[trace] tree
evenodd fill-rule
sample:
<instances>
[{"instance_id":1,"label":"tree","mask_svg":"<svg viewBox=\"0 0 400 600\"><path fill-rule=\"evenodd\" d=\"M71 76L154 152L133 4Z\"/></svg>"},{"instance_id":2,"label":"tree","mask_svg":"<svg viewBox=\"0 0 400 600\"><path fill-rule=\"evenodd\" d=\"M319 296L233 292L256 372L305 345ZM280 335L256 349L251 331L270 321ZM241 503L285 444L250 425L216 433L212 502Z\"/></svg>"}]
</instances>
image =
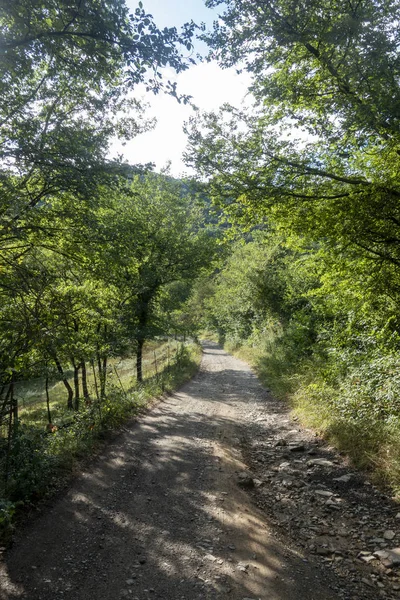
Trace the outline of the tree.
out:
<instances>
[{"instance_id":1,"label":"tree","mask_svg":"<svg viewBox=\"0 0 400 600\"><path fill-rule=\"evenodd\" d=\"M143 118L141 105L133 98L134 86L143 82L156 93L163 89L179 98L173 84L163 83L162 70L167 67L179 71L186 68L191 61L184 58L179 48L190 49L194 24L185 25L180 33L174 28L159 30L140 4L132 15L123 1L79 0L55 2L51 0L4 2L0 8L0 179L0 241L2 249L11 261L28 247L31 231L40 231L43 238L49 230L40 220L42 209L62 199L62 207L66 212L73 202L83 204L96 202L99 183L111 185L120 167L107 159L108 148L112 135L128 139L149 126ZM69 214L74 214L74 207L70 207Z\"/></svg>"},{"instance_id":2,"label":"tree","mask_svg":"<svg viewBox=\"0 0 400 600\"><path fill-rule=\"evenodd\" d=\"M333 136L341 132L345 139L336 139L338 144L358 140L361 147L375 135L398 142L399 120L398 106L400 94L397 76L400 66L398 51L399 32L395 25L400 15L400 6L390 0L329 2L312 0L302 5L295 0L229 0L221 18L222 24L216 23L214 31L206 38L224 66L244 63L244 67L255 76L253 88L257 98L272 106L278 120L287 115L316 135L323 133ZM209 7L224 4L219 0L208 0Z\"/></svg>"},{"instance_id":3,"label":"tree","mask_svg":"<svg viewBox=\"0 0 400 600\"><path fill-rule=\"evenodd\" d=\"M119 187L119 179L127 167L107 158L109 143L114 135L127 140L150 125L143 117L143 108L134 97L135 85L142 83L155 93L164 91L185 102L187 98L178 96L175 85L163 80L162 73L165 69L184 70L193 59L183 57L191 48L191 38L195 27L193 23L185 25L180 33L174 28L159 30L140 2L132 15L120 0L76 0L55 2L51 0L17 0L0 5L0 273L0 288L6 307L2 314L5 327L1 343L2 369L6 373L15 356L30 352L37 327L32 325L34 312L40 310L45 322L51 316L60 324L55 315L68 295L61 294L58 308L43 314L43 298L61 284L48 263L58 261L61 273L67 261L77 261L82 268L89 259L97 208L102 205L102 189ZM28 305L17 304L19 310L23 308L24 318L19 323L12 303L16 297ZM66 335L65 342L71 352L72 340ZM80 294L67 297L73 304ZM89 244L86 254L82 249L85 243ZM80 230L81 236L71 234ZM58 356L59 373L62 367Z\"/></svg>"},{"instance_id":4,"label":"tree","mask_svg":"<svg viewBox=\"0 0 400 600\"><path fill-rule=\"evenodd\" d=\"M398 109L400 97L399 78L400 60L397 28L393 26L399 16L399 5L391 2L308 2L302 6L293 1L231 0L227 5L221 21L207 39L223 66L235 65L246 68L254 77L252 86L256 107L252 115L226 106L218 115L212 114L193 122L191 132L192 160L202 172L212 177L214 196L235 219L254 223L267 216L314 240L323 239L333 246L353 247L359 254L391 272L390 264L396 269L400 264L399 162L400 146ZM389 286L393 291L399 282L391 274ZM210 1L213 6L221 3Z\"/></svg>"},{"instance_id":5,"label":"tree","mask_svg":"<svg viewBox=\"0 0 400 600\"><path fill-rule=\"evenodd\" d=\"M102 245L109 258L102 263L117 265L112 272L104 273L105 277L119 290L121 319L136 344L138 382L142 380L142 356L144 341L161 333L168 333L169 326L161 318L166 295L178 305L185 299L181 296L171 294L171 284L178 282L191 282L210 264L215 252L215 242L202 221L202 212L196 206L196 200L184 184L165 175L147 174L146 176L134 175L130 187L111 196L101 218L105 239L112 239L112 244Z\"/></svg>"},{"instance_id":6,"label":"tree","mask_svg":"<svg viewBox=\"0 0 400 600\"><path fill-rule=\"evenodd\" d=\"M397 466L388 456L399 434L398 377L400 282L400 128L400 102L399 3L388 0L335 1L313 0L301 3L296 0L209 0L208 6L223 5L221 18L207 38L220 64L245 69L252 74L253 110L239 111L227 105L218 113L202 116L192 121L190 159L209 180L214 200L234 222L251 229L260 224L278 231L293 254L286 270L280 272L284 286L283 306L289 310L289 317L277 335L243 339L258 346L258 367L273 387L291 398L312 425L325 430L357 462L372 465L382 464L379 457L385 455L385 478L393 481ZM231 263L221 273L215 308L216 316L232 327L223 299L231 277L243 294L246 288ZM239 315L248 327L239 333L250 336L258 321L252 296L248 300L250 317L239 310ZM366 447L370 456L361 456Z\"/></svg>"}]
</instances>

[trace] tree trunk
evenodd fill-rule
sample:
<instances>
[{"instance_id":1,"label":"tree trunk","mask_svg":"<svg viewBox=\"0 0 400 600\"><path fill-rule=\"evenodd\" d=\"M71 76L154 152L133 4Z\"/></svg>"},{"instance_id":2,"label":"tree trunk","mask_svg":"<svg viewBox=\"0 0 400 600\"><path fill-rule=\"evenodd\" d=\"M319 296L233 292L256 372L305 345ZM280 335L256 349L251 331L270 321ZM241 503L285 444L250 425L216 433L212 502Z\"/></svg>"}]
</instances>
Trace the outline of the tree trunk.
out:
<instances>
[{"instance_id":1,"label":"tree trunk","mask_svg":"<svg viewBox=\"0 0 400 600\"><path fill-rule=\"evenodd\" d=\"M146 331L148 323L150 303L153 297L156 288L149 290L138 298L138 323L137 346L136 358L137 378L137 382L140 383L143 381L143 347L147 337L147 331Z\"/></svg>"},{"instance_id":2,"label":"tree trunk","mask_svg":"<svg viewBox=\"0 0 400 600\"><path fill-rule=\"evenodd\" d=\"M100 393L100 398L104 400L106 387L107 371L107 357L105 354L102 358L98 353L97 357L98 371L99 375Z\"/></svg>"},{"instance_id":3,"label":"tree trunk","mask_svg":"<svg viewBox=\"0 0 400 600\"><path fill-rule=\"evenodd\" d=\"M0 400L1 400L5 391L7 387L7 384L3 384L1 387L0 392Z\"/></svg>"},{"instance_id":4,"label":"tree trunk","mask_svg":"<svg viewBox=\"0 0 400 600\"><path fill-rule=\"evenodd\" d=\"M66 377L63 370L60 362L57 356L55 355L54 354L53 359L55 363L59 374L61 375L63 383L67 390L68 394L67 408L70 410L73 410L73 399L74 395L73 390Z\"/></svg>"},{"instance_id":5,"label":"tree trunk","mask_svg":"<svg viewBox=\"0 0 400 600\"><path fill-rule=\"evenodd\" d=\"M15 389L14 383L15 379L15 375L13 370L11 384L10 382L11 389L11 393L10 398L11 408L13 415L13 427L14 431L17 429L18 425L18 400L14 393Z\"/></svg>"},{"instance_id":6,"label":"tree trunk","mask_svg":"<svg viewBox=\"0 0 400 600\"><path fill-rule=\"evenodd\" d=\"M104 399L105 395L107 374L107 362L108 358L107 355L101 355L100 352L99 344L97 344L97 348L96 357L99 377L100 393L100 398ZM108 326L104 325L104 340L106 340L107 334L107 327ZM99 324L98 328L98 332L100 332L101 327Z\"/></svg>"},{"instance_id":7,"label":"tree trunk","mask_svg":"<svg viewBox=\"0 0 400 600\"><path fill-rule=\"evenodd\" d=\"M7 493L8 487L8 483L10 472L11 443L12 437L12 420L13 414L12 410L13 406L13 399L14 383L12 378L9 388L9 394L6 395L10 397L9 414L7 440L6 462L5 467L5 489Z\"/></svg>"},{"instance_id":8,"label":"tree trunk","mask_svg":"<svg viewBox=\"0 0 400 600\"><path fill-rule=\"evenodd\" d=\"M142 383L143 379L142 364L143 352L144 340L142 339L138 339L140 340L137 340L136 363L137 375L137 381L138 383Z\"/></svg>"},{"instance_id":9,"label":"tree trunk","mask_svg":"<svg viewBox=\"0 0 400 600\"><path fill-rule=\"evenodd\" d=\"M102 373L102 366L101 357L98 351L96 355L96 356L98 372L100 384L100 388L101 387Z\"/></svg>"},{"instance_id":10,"label":"tree trunk","mask_svg":"<svg viewBox=\"0 0 400 600\"><path fill-rule=\"evenodd\" d=\"M101 399L105 397L106 384L107 374L107 355L102 356L102 374L101 383L100 381L101 387L100 391Z\"/></svg>"},{"instance_id":11,"label":"tree trunk","mask_svg":"<svg viewBox=\"0 0 400 600\"><path fill-rule=\"evenodd\" d=\"M72 359L72 363L74 371L74 378L73 376L74 382L74 408L77 412L79 409L80 393L79 378L79 374L80 364L76 364L74 359Z\"/></svg>"},{"instance_id":12,"label":"tree trunk","mask_svg":"<svg viewBox=\"0 0 400 600\"><path fill-rule=\"evenodd\" d=\"M89 400L90 396L89 394L87 382L87 377L86 364L84 360L81 363L81 376L82 384L83 396L85 400Z\"/></svg>"},{"instance_id":13,"label":"tree trunk","mask_svg":"<svg viewBox=\"0 0 400 600\"><path fill-rule=\"evenodd\" d=\"M103 389L106 387L103 384L103 377L102 362L101 357L99 353L98 352L96 356L98 373L99 378L100 398L103 399L104 397Z\"/></svg>"},{"instance_id":14,"label":"tree trunk","mask_svg":"<svg viewBox=\"0 0 400 600\"><path fill-rule=\"evenodd\" d=\"M51 424L52 423L51 416L50 404L49 389L49 378L47 374L46 376L45 385L46 399L47 411L48 419L48 423Z\"/></svg>"},{"instance_id":15,"label":"tree trunk","mask_svg":"<svg viewBox=\"0 0 400 600\"><path fill-rule=\"evenodd\" d=\"M99 391L97 381L95 366L94 360L92 358L91 363L93 373L95 389L97 400L100 400Z\"/></svg>"},{"instance_id":16,"label":"tree trunk","mask_svg":"<svg viewBox=\"0 0 400 600\"><path fill-rule=\"evenodd\" d=\"M7 405L9 404L9 400L11 393L12 387L10 383L8 386L8 389L3 402L2 405L0 412L0 419L3 420L8 411L7 410Z\"/></svg>"}]
</instances>

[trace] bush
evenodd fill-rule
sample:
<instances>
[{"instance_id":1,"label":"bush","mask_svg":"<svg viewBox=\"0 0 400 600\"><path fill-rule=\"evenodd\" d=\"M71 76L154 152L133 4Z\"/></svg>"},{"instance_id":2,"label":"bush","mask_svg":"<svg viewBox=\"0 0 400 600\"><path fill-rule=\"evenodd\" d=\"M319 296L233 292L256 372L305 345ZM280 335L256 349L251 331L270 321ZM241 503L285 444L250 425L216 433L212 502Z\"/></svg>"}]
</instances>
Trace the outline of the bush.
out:
<instances>
[{"instance_id":1,"label":"bush","mask_svg":"<svg viewBox=\"0 0 400 600\"><path fill-rule=\"evenodd\" d=\"M0 500L0 540L4 543L10 543L11 539L14 530L13 523L13 517L16 511L16 507L14 503L6 500Z\"/></svg>"},{"instance_id":2,"label":"bush","mask_svg":"<svg viewBox=\"0 0 400 600\"><path fill-rule=\"evenodd\" d=\"M57 466L57 461L49 451L48 437L45 432L40 431L36 427L20 424L12 437L8 459L3 458L3 467L6 474L6 493L8 498L13 501L21 501L25 502L40 497L48 487Z\"/></svg>"},{"instance_id":3,"label":"bush","mask_svg":"<svg viewBox=\"0 0 400 600\"><path fill-rule=\"evenodd\" d=\"M264 384L270 388L279 397L288 401L304 424L311 427L348 455L355 466L368 470L375 481L391 487L394 492L400 495L400 358L390 349L386 352L384 347L369 346L359 349L332 347L326 353L319 348L317 342L311 343L309 352L304 352L304 341L297 347L295 341L299 333L299 328L289 326L283 330L269 328L255 342L254 337L239 347L229 342L226 347L251 364Z\"/></svg>"}]
</instances>

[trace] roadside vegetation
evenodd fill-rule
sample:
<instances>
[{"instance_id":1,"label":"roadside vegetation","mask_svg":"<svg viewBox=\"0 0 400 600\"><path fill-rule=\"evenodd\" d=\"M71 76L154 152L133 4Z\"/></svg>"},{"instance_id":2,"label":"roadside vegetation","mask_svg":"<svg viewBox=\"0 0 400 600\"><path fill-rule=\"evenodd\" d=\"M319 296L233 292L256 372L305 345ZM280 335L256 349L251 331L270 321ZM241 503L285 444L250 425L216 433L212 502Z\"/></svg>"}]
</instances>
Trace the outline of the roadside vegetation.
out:
<instances>
[{"instance_id":1,"label":"roadside vegetation","mask_svg":"<svg viewBox=\"0 0 400 600\"><path fill-rule=\"evenodd\" d=\"M355 466L369 470L373 479L378 483L391 487L395 494L400 493L400 406L399 359L397 337L391 326L390 314L368 310L365 289L353 280L348 294L338 285L326 293L313 268L313 257L282 250L282 241L276 246L276 238L269 233L255 235L253 240L239 243L223 269L208 282L208 296L198 298L205 328L229 350L251 364L263 383L277 396L289 402L303 423L310 426L348 455ZM375 292L373 298L376 303L379 298Z\"/></svg>"},{"instance_id":2,"label":"roadside vegetation","mask_svg":"<svg viewBox=\"0 0 400 600\"><path fill-rule=\"evenodd\" d=\"M169 383L170 368L175 362L182 367L185 351L170 343L161 354L149 356L155 372L146 374L146 343L162 336L184 338L194 332L192 322L186 318L185 304L198 273L208 270L215 254L214 234L205 224L194 193L184 187L184 183L160 174L137 174L130 169L127 176L118 178L110 187L101 186L96 203L69 217L70 223L58 212L64 205L56 206L57 199L39 207L34 218L42 225L5 246L1 290L0 336L3 370L0 374L0 466L2 495L9 502L29 502L40 497L53 484L52 469L61 462L73 464L76 455L90 448L99 431L112 424L117 425L132 406L141 406L148 396ZM34 380L41 383L36 388L37 399L42 398L42 406L34 410L26 404L28 393L33 386ZM157 383L149 387L151 376ZM142 387L147 374L147 385Z\"/></svg>"}]
</instances>

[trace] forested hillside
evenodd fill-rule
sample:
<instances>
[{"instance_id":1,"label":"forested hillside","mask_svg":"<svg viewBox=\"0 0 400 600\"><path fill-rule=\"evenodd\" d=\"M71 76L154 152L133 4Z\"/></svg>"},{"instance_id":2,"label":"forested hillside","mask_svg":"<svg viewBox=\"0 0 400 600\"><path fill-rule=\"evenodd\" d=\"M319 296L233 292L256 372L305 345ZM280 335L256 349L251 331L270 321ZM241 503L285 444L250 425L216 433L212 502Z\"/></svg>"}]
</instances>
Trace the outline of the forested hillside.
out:
<instances>
[{"instance_id":1,"label":"forested hillside","mask_svg":"<svg viewBox=\"0 0 400 600\"><path fill-rule=\"evenodd\" d=\"M400 5L396 2L355 2L231 0L225 3L209 0L210 7L220 5L222 19L206 38L220 64L248 71L252 76L253 108L242 110L226 105L218 112L195 117L188 128L191 142L187 158L209 182L210 193L217 207L229 216L239 238L225 267L207 284L207 293L197 296L207 324L254 362L267 383L283 396L289 395L300 413L319 430L334 439L357 463L375 469L379 477L399 489L400 407L399 357L400 245L399 29Z\"/></svg>"}]
</instances>

